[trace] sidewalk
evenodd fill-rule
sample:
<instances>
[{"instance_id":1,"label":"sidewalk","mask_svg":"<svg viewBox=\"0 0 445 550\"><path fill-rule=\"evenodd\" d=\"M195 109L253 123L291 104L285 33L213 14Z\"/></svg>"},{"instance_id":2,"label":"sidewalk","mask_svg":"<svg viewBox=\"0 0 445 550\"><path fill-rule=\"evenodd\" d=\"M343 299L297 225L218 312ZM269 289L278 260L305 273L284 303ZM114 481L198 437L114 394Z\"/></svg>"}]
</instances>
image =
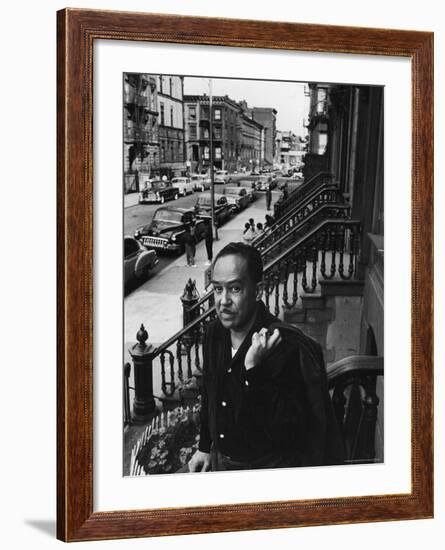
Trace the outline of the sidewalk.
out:
<instances>
[{"instance_id":1,"label":"sidewalk","mask_svg":"<svg viewBox=\"0 0 445 550\"><path fill-rule=\"evenodd\" d=\"M207 267L205 263L207 259L205 243L201 241L197 244L195 260L198 267L194 268L187 266L185 255L181 255L160 272L153 276L145 283L124 299L124 362L130 361L128 350L136 341L136 334L142 322L149 335L148 343L157 346L164 342L182 328L182 305L180 297L189 278L196 281L196 286L201 297L205 294L204 281L204 274ZM266 211L265 195L261 194L255 202L246 209L232 218L228 223L218 229L218 240L213 242L213 256L229 242L242 240L244 225L249 218L254 218L255 222L264 222ZM154 390L155 396L160 390L160 373L154 373ZM280 192L274 190L272 200L273 204L280 197Z\"/></svg>"},{"instance_id":2,"label":"sidewalk","mask_svg":"<svg viewBox=\"0 0 445 550\"><path fill-rule=\"evenodd\" d=\"M138 203L139 193L135 192L131 192L133 193L124 194L124 208L126 208L137 205Z\"/></svg>"}]
</instances>

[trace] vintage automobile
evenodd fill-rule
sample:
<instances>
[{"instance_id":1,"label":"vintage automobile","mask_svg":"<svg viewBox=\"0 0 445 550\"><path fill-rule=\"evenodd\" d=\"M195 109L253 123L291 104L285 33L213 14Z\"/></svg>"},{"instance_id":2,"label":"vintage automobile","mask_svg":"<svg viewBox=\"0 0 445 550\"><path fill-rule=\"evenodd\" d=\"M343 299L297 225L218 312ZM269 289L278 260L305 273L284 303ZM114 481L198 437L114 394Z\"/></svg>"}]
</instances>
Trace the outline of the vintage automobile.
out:
<instances>
[{"instance_id":1,"label":"vintage automobile","mask_svg":"<svg viewBox=\"0 0 445 550\"><path fill-rule=\"evenodd\" d=\"M257 193L256 192L256 184L254 180L246 179L241 179L238 183L239 187L242 187L246 189L246 192L250 202L251 202L255 201L258 197Z\"/></svg>"},{"instance_id":2,"label":"vintage automobile","mask_svg":"<svg viewBox=\"0 0 445 550\"><path fill-rule=\"evenodd\" d=\"M150 224L137 228L135 232L135 238L148 248L153 248L159 251L170 251L180 253L184 252L184 236L187 226L195 225L195 235L197 240L202 239L204 232L204 220L197 218L193 209L182 208L170 206L166 206L157 209Z\"/></svg>"},{"instance_id":3,"label":"vintage automobile","mask_svg":"<svg viewBox=\"0 0 445 550\"><path fill-rule=\"evenodd\" d=\"M214 197L215 223L218 227L224 224L231 217L232 211L225 195L221 194L215 193ZM207 192L200 195L195 206L195 212L198 218L203 219L207 219L211 217L211 194Z\"/></svg>"},{"instance_id":4,"label":"vintage automobile","mask_svg":"<svg viewBox=\"0 0 445 550\"><path fill-rule=\"evenodd\" d=\"M208 189L210 189L211 184L211 180L210 179L207 175L201 174L192 174L190 178L193 184L193 187L194 191L204 191Z\"/></svg>"},{"instance_id":5,"label":"vintage automobile","mask_svg":"<svg viewBox=\"0 0 445 550\"><path fill-rule=\"evenodd\" d=\"M225 183L230 183L232 180L227 170L217 170L214 175L214 182L217 183L222 183L227 184Z\"/></svg>"},{"instance_id":6,"label":"vintage automobile","mask_svg":"<svg viewBox=\"0 0 445 550\"><path fill-rule=\"evenodd\" d=\"M193 193L193 184L190 178L186 177L174 177L171 182L174 187L178 188L179 194L183 196Z\"/></svg>"},{"instance_id":7,"label":"vintage automobile","mask_svg":"<svg viewBox=\"0 0 445 550\"><path fill-rule=\"evenodd\" d=\"M163 204L166 200L176 200L179 196L179 189L171 185L168 181L158 180L153 180L149 182L148 181L146 186L139 194L139 204L145 204L154 202Z\"/></svg>"},{"instance_id":8,"label":"vintage automobile","mask_svg":"<svg viewBox=\"0 0 445 550\"><path fill-rule=\"evenodd\" d=\"M269 186L270 186L271 190L275 188L277 184L270 175L261 175L256 181L256 189L259 191L266 191Z\"/></svg>"},{"instance_id":9,"label":"vintage automobile","mask_svg":"<svg viewBox=\"0 0 445 550\"><path fill-rule=\"evenodd\" d=\"M156 265L159 261L155 250L149 250L133 237L126 235L124 238L124 282L125 286L135 279L142 279L147 277L149 273Z\"/></svg>"},{"instance_id":10,"label":"vintage automobile","mask_svg":"<svg viewBox=\"0 0 445 550\"><path fill-rule=\"evenodd\" d=\"M249 197L245 188L240 186L226 186L224 190L224 194L226 197L229 204L234 212L239 212L248 206L251 201Z\"/></svg>"}]
</instances>

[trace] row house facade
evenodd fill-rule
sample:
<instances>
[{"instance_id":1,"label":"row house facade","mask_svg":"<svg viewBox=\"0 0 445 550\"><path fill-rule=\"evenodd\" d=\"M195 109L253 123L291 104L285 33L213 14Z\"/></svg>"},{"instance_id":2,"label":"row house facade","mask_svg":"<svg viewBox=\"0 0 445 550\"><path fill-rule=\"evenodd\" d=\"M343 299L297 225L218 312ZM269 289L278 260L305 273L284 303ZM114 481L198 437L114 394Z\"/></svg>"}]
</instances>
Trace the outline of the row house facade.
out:
<instances>
[{"instance_id":1,"label":"row house facade","mask_svg":"<svg viewBox=\"0 0 445 550\"><path fill-rule=\"evenodd\" d=\"M232 171L237 170L241 146L239 128L239 120L241 109L238 104L227 96L212 96L213 155L214 168ZM186 154L191 172L204 172L210 169L210 97L205 95L184 95Z\"/></svg>"},{"instance_id":2,"label":"row house facade","mask_svg":"<svg viewBox=\"0 0 445 550\"><path fill-rule=\"evenodd\" d=\"M183 175L185 168L185 145L183 93L184 85L182 76L172 76L156 75L158 114L159 142L159 176L166 176L169 180L173 177Z\"/></svg>"},{"instance_id":3,"label":"row house facade","mask_svg":"<svg viewBox=\"0 0 445 550\"><path fill-rule=\"evenodd\" d=\"M148 74L125 73L123 80L123 150L124 192L137 191L152 174L158 172L160 167L158 127L157 121L158 113L157 87L156 78Z\"/></svg>"},{"instance_id":4,"label":"row house facade","mask_svg":"<svg viewBox=\"0 0 445 550\"><path fill-rule=\"evenodd\" d=\"M303 163L303 157L305 153L303 150L303 140L297 135L291 131L277 131L275 163L283 170L286 171L293 168L299 169Z\"/></svg>"},{"instance_id":5,"label":"row house facade","mask_svg":"<svg viewBox=\"0 0 445 550\"><path fill-rule=\"evenodd\" d=\"M309 151L305 158L311 174L321 169L331 174L346 204L350 206L351 218L360 222L361 229L359 262L356 267L358 278L364 283L360 292L361 302L361 313L357 323L360 354L384 357L384 89L379 86L311 85L311 113L309 117ZM376 448L383 448L383 423L379 420ZM383 384L381 380L376 387L383 406Z\"/></svg>"},{"instance_id":6,"label":"row house facade","mask_svg":"<svg viewBox=\"0 0 445 550\"><path fill-rule=\"evenodd\" d=\"M264 128L258 123L242 113L240 117L241 137L241 144L239 158L239 169L256 169L262 166L264 151Z\"/></svg>"},{"instance_id":7,"label":"row house facade","mask_svg":"<svg viewBox=\"0 0 445 550\"><path fill-rule=\"evenodd\" d=\"M331 86L326 84L310 83L309 88L310 105L309 108L309 121L307 127L309 134L307 153L304 159L304 167L303 172L305 179L309 179L318 173L328 170L326 151L328 140L328 93Z\"/></svg>"},{"instance_id":8,"label":"row house facade","mask_svg":"<svg viewBox=\"0 0 445 550\"><path fill-rule=\"evenodd\" d=\"M264 167L271 167L273 166L276 153L276 119L277 111L275 108L267 107L253 107L246 110L249 117L264 127L264 149L262 162Z\"/></svg>"}]
</instances>

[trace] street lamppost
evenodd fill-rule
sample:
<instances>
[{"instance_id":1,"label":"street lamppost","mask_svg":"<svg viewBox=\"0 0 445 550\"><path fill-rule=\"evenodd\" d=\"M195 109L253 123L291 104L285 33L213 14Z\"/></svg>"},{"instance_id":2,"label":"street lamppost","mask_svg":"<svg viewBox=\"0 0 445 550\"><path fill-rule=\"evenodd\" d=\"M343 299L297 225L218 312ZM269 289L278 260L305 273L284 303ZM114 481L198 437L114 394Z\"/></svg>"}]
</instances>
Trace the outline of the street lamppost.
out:
<instances>
[{"instance_id":1,"label":"street lamppost","mask_svg":"<svg viewBox=\"0 0 445 550\"><path fill-rule=\"evenodd\" d=\"M209 126L210 138L210 169L211 191L211 217L212 233L215 240L218 240L218 236L217 229L215 222L215 207L214 203L215 199L214 188L214 172L213 141L213 108L212 85L212 81L213 80L209 79L209 116L210 122Z\"/></svg>"}]
</instances>

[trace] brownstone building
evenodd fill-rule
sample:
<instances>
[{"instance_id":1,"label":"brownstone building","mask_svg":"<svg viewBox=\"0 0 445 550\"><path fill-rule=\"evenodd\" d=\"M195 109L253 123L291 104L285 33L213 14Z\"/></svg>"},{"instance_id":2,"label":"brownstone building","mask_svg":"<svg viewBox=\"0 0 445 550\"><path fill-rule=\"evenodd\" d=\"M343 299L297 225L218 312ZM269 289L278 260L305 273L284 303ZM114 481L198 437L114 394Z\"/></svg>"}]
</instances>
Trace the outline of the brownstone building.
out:
<instances>
[{"instance_id":1,"label":"brownstone building","mask_svg":"<svg viewBox=\"0 0 445 550\"><path fill-rule=\"evenodd\" d=\"M262 153L263 167L273 167L276 150L276 121L277 109L270 107L253 107L248 109L247 113L249 117L261 125L264 129L264 149Z\"/></svg>"},{"instance_id":2,"label":"brownstone building","mask_svg":"<svg viewBox=\"0 0 445 550\"><path fill-rule=\"evenodd\" d=\"M185 160L184 131L183 76L156 75L157 93L159 140L159 153L160 157L159 170L159 176L165 176L169 179L176 176L180 176L184 174L186 169Z\"/></svg>"},{"instance_id":3,"label":"brownstone building","mask_svg":"<svg viewBox=\"0 0 445 550\"><path fill-rule=\"evenodd\" d=\"M212 117L213 129L213 159L215 168L233 171L237 169L240 146L239 126L240 106L227 96L213 96L212 104L213 113ZM205 95L184 95L185 125L185 138L187 154L187 158L190 162L191 172L200 172L208 170L210 166L210 97Z\"/></svg>"}]
</instances>

